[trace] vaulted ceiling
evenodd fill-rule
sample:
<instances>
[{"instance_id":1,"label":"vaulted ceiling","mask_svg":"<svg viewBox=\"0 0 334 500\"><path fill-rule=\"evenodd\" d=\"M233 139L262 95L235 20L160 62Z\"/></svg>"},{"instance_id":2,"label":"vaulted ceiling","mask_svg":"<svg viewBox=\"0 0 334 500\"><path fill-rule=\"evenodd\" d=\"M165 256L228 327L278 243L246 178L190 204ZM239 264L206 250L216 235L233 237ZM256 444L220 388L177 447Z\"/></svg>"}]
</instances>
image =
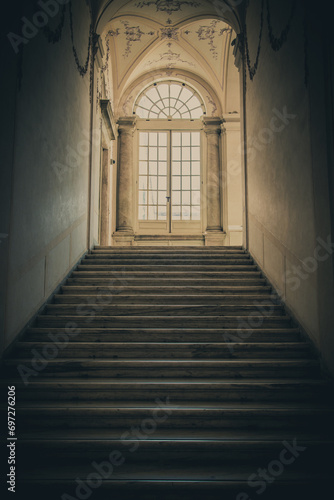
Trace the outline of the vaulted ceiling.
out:
<instances>
[{"instance_id":1,"label":"vaulted ceiling","mask_svg":"<svg viewBox=\"0 0 334 500\"><path fill-rule=\"evenodd\" d=\"M222 20L219 11L220 0L214 2L203 0L114 0L100 17L100 25L105 25L101 35L106 50L112 76L113 95L117 98L137 79L148 73L164 71L167 76L176 70L199 77L210 85L221 100L225 91L232 50L231 43L236 36L231 27Z\"/></svg>"}]
</instances>

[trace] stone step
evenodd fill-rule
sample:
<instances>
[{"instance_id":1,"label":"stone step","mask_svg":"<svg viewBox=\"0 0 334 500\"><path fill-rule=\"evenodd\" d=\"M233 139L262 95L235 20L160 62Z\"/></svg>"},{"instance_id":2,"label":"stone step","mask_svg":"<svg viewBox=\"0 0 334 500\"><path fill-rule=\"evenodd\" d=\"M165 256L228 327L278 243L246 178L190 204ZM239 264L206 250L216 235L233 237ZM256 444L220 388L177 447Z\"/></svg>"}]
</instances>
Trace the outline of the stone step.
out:
<instances>
[{"instance_id":1,"label":"stone step","mask_svg":"<svg viewBox=\"0 0 334 500\"><path fill-rule=\"evenodd\" d=\"M279 429L273 435L272 439L225 439L218 437L223 432L215 431L218 436L209 439L203 437L183 438L183 431L175 432L175 436L170 432L170 438L159 437L158 426L153 420L151 426L147 427L148 433L142 430L138 432L125 429L113 437L87 438L84 434L80 439L66 438L51 430L49 437L29 439L20 437L20 460L29 462L29 468L34 463L36 467L52 463L56 460L60 460L62 465L71 465L73 460L81 464L87 461L103 461L108 457L112 450L120 450L126 461L122 470L127 470L129 464L137 464L144 463L152 469L168 463L185 460L188 465L196 466L205 463L228 465L232 463L245 464L250 462L250 455L255 460L271 462L274 456L278 458L283 448L291 451L285 455L293 456L291 450L298 449L302 451L298 466L299 470L311 464L315 469L315 456L320 457L316 461L317 468L329 467L327 459L331 456L334 443L333 437L329 439L324 437L316 439L291 436L283 436ZM149 435L153 430L153 438ZM33 448L35 453L30 453Z\"/></svg>"},{"instance_id":2,"label":"stone step","mask_svg":"<svg viewBox=\"0 0 334 500\"><path fill-rule=\"evenodd\" d=\"M120 254L129 253L158 253L177 254L181 253L190 254L196 253L201 254L210 254L215 253L219 254L230 253L240 253L247 254L246 250L239 246L213 247L178 246L146 246L128 246L124 247L108 246L98 246L93 249L90 253L122 253Z\"/></svg>"},{"instance_id":3,"label":"stone step","mask_svg":"<svg viewBox=\"0 0 334 500\"><path fill-rule=\"evenodd\" d=\"M79 263L85 266L102 266L120 268L118 267L124 268L157 267L158 271L161 268L181 268L190 269L203 268L204 270L208 268L225 268L229 269L232 266L238 269L241 268L251 268L256 267L254 263L251 259L222 259L190 259L186 258L182 259L174 258L169 259L165 258L161 259L152 258L142 259L135 258L130 259L108 258L100 258L97 256L92 256L89 258L88 256Z\"/></svg>"},{"instance_id":4,"label":"stone step","mask_svg":"<svg viewBox=\"0 0 334 500\"><path fill-rule=\"evenodd\" d=\"M220 254L199 254L189 253L185 254L147 253L132 253L122 254L102 253L101 252L88 254L83 259L90 261L101 260L105 260L109 263L114 262L128 262L132 263L135 261L140 261L137 263L146 263L155 261L159 263L161 262L176 263L180 262L185 263L190 263L197 262L206 264L215 262L219 265L224 262L238 264L241 262L248 263L253 262L252 258L247 254L243 253L237 254L228 253Z\"/></svg>"},{"instance_id":5,"label":"stone step","mask_svg":"<svg viewBox=\"0 0 334 500\"><path fill-rule=\"evenodd\" d=\"M107 286L76 286L72 284L60 287L62 294L91 295L99 294L103 295L112 293L118 296L146 296L150 295L169 296L175 295L196 297L198 295L203 297L212 295L217 296L252 296L260 296L264 295L272 297L277 297L272 292L271 286L230 286L222 287L218 286L214 287L194 286L165 286L161 287L157 291L157 287L141 286L127 287L129 286L114 287L113 285Z\"/></svg>"},{"instance_id":6,"label":"stone step","mask_svg":"<svg viewBox=\"0 0 334 500\"><path fill-rule=\"evenodd\" d=\"M213 294L201 295L174 294L174 295L153 294L118 295L118 290L113 291L109 289L109 293L83 294L85 295L67 293L65 294L58 294L53 297L54 304L81 304L85 303L90 304L127 304L131 305L150 304L160 304L169 305L173 304L178 305L187 304L196 305L207 304L219 306L228 304L235 305L249 305L256 304L269 306L281 304L277 296L268 294L256 295L217 295Z\"/></svg>"},{"instance_id":7,"label":"stone step","mask_svg":"<svg viewBox=\"0 0 334 500\"><path fill-rule=\"evenodd\" d=\"M38 377L56 378L60 380L64 378L85 378L90 380L100 378L121 378L174 379L179 377L185 380L192 379L211 379L228 378L241 380L249 378L269 379L282 379L320 377L320 369L318 360L278 360L274 359L258 360L245 359L241 360L212 360L176 359L171 360L161 359L123 359L119 360L105 359L99 359L89 360L80 358L76 359L54 359L46 358L47 364ZM33 357L29 358L19 357L9 360L5 360L3 368L9 376L16 376L18 372L18 366L32 366ZM52 350L53 356L56 351Z\"/></svg>"},{"instance_id":8,"label":"stone step","mask_svg":"<svg viewBox=\"0 0 334 500\"><path fill-rule=\"evenodd\" d=\"M87 467L82 469L78 467L74 469L66 467L57 469L58 477L54 478L55 470L54 466L42 468L38 477L26 474L21 482L26 498L36 498L36 490L40 499L48 498L48 500L75 499L80 495L94 495L94 499L101 500L108 498L120 498L124 500L220 500L224 498L229 500L250 499L254 498L254 484L250 487L248 478L253 475L257 478L253 463L241 471L239 466L235 465L234 473L229 469L224 468L216 469L201 467L186 467L182 464L174 464L174 470L164 467L152 471L138 469L137 465L133 466L134 470L123 473L121 468L112 474L110 479L101 478L99 482L91 482L91 475L97 470ZM328 473L314 472L308 470L307 474L298 471L293 474L284 472L284 478L269 476L270 484L258 478L258 483L263 486L264 492L261 496L261 500L295 500L301 498L305 500L313 500L317 498L327 498L331 485ZM80 477L82 482L78 484Z\"/></svg>"},{"instance_id":9,"label":"stone step","mask_svg":"<svg viewBox=\"0 0 334 500\"><path fill-rule=\"evenodd\" d=\"M40 376L38 372L21 381L18 372L15 378L8 377L16 386L17 397L18 401L62 401L68 404L75 401L94 402L99 401L103 402L127 400L131 402L170 398L171 401L179 403L189 401L200 401L223 402L229 401L250 402L279 402L320 401L328 393L330 386L326 381L319 379L263 379L249 378L245 381L239 380L216 378L215 380L174 378L164 380L160 378L156 379L124 378L120 380L108 378L102 379L75 380L62 378L57 380ZM20 371L25 374L25 370Z\"/></svg>"},{"instance_id":10,"label":"stone step","mask_svg":"<svg viewBox=\"0 0 334 500\"><path fill-rule=\"evenodd\" d=\"M261 302L248 305L238 304L193 304L188 303L183 305L175 304L169 305L161 304L112 304L109 298L107 303L98 301L90 303L81 300L79 304L50 304L46 305L45 310L46 314L63 316L76 314L85 315L90 314L93 310L96 315L107 316L124 316L128 317L135 316L173 316L174 318L178 316L201 316L201 318L211 316L221 317L230 316L263 316L267 317L276 316L285 316L284 306L271 303L267 305Z\"/></svg>"},{"instance_id":11,"label":"stone step","mask_svg":"<svg viewBox=\"0 0 334 500\"><path fill-rule=\"evenodd\" d=\"M154 359L158 360L169 359L247 359L268 359L272 360L281 359L311 359L315 356L307 342L265 343L235 343L213 342L209 343L191 342L184 343L166 342L153 342L149 343L125 341L121 342L103 342L103 336L97 336L95 341L76 342L60 333L53 334L49 332L40 336L41 342L29 341L30 334L26 340L17 343L13 356L18 357L28 357L33 358L35 350L47 359L52 358L58 352L58 357L65 358L120 359ZM84 340L82 334L80 339Z\"/></svg>"},{"instance_id":12,"label":"stone step","mask_svg":"<svg viewBox=\"0 0 334 500\"><path fill-rule=\"evenodd\" d=\"M70 430L106 429L114 431L118 429L131 431L133 427L140 427L149 420L159 423L159 431L164 429L180 431L184 429L198 431L224 431L233 429L241 433L246 430L275 432L284 429L288 437L293 430L296 438L299 433L312 432L321 429L325 434L332 435L333 431L332 426L334 415L334 409L330 407L325 407L293 401L283 403L217 403L213 404L209 401L188 405L184 402L171 403L164 398L154 403L138 403L134 402L130 405L124 405L120 402L113 404L108 401L99 403L97 400L94 405L85 403L73 403L54 401L53 406L45 403L20 401L17 423L21 433L38 429L48 432L55 429Z\"/></svg>"},{"instance_id":13,"label":"stone step","mask_svg":"<svg viewBox=\"0 0 334 500\"><path fill-rule=\"evenodd\" d=\"M37 317L35 325L43 327L64 328L68 327L73 329L82 328L89 326L95 328L144 328L148 326L152 328L215 328L215 327L247 329L251 328L255 330L258 328L291 328L291 317L281 315L268 317L260 315L256 315L250 313L243 316L239 314L234 316L213 315L207 316L177 316L173 315L165 316L142 315L138 316L120 315L116 315L98 316L98 311L94 308L90 310L86 310L87 315L69 314L65 316L61 315L44 314Z\"/></svg>"},{"instance_id":14,"label":"stone step","mask_svg":"<svg viewBox=\"0 0 334 500\"><path fill-rule=\"evenodd\" d=\"M131 270L130 266L119 266L119 269L115 266L86 266L78 265L77 270L72 273L73 277L93 277L98 276L107 278L109 277L116 278L118 277L123 279L138 277L150 278L154 279L167 278L191 279L211 277L216 278L261 278L261 273L256 268L248 267L242 270L242 266L233 266L229 269L225 265L225 269L212 267L206 269L195 266L188 268L184 266L175 267L167 266L161 266L161 270L156 266L140 266L136 269Z\"/></svg>"},{"instance_id":15,"label":"stone step","mask_svg":"<svg viewBox=\"0 0 334 500\"><path fill-rule=\"evenodd\" d=\"M147 273L141 277L130 277L126 275L112 275L108 277L94 275L94 273L84 277L81 273L77 272L75 276L73 273L66 283L67 285L102 286L107 286L118 287L120 290L135 286L160 288L160 290L166 286L173 287L209 287L213 286L224 287L235 287L266 286L267 282L264 278L255 277L222 278L217 278L214 274L211 278L175 277L174 276L157 278L152 276L148 277Z\"/></svg>"},{"instance_id":16,"label":"stone step","mask_svg":"<svg viewBox=\"0 0 334 500\"><path fill-rule=\"evenodd\" d=\"M129 344L131 342L162 342L166 343L171 342L179 343L186 342L199 342L208 343L223 342L233 352L235 344L242 343L246 346L255 343L268 343L273 344L282 342L287 343L300 343L301 335L298 328L289 328L282 329L273 327L271 328L237 328L233 329L229 328L210 328L201 329L196 327L192 329L186 327L182 329L178 328L158 328L160 329L148 328L89 328L88 325L79 329L73 325L62 328L54 328L32 327L27 329L27 340L34 341L48 341L54 342L54 336L59 336L62 343L65 334L65 341L76 342L94 342L98 344L101 342L125 342Z\"/></svg>"}]
</instances>

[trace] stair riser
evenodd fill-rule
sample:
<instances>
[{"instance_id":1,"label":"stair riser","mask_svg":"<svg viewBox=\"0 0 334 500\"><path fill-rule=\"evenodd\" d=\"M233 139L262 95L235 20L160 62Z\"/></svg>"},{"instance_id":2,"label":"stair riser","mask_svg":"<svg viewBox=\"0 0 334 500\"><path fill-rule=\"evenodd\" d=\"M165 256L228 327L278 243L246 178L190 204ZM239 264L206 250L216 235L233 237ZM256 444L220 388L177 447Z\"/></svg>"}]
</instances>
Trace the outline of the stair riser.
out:
<instances>
[{"instance_id":1,"label":"stair riser","mask_svg":"<svg viewBox=\"0 0 334 500\"><path fill-rule=\"evenodd\" d=\"M246 346L252 343L271 343L273 348L277 353L276 343L286 342L291 343L300 342L300 333L296 330L271 328L273 329L243 330L236 329L214 330L215 329L207 330L195 329L191 330L165 329L148 330L142 329L114 329L82 328L78 334L77 332L69 338L71 343L82 342L87 342L96 343L96 348L100 349L99 344L105 342L129 343L129 349L132 349L130 342L151 342L156 343L163 342L167 344L169 342L179 343L186 342L200 342L204 343L219 342L223 342L228 350L233 353L238 349L234 344L238 342ZM27 340L34 342L54 342L49 336L49 334L55 336L59 335L62 340L65 332L65 328L30 328L27 333ZM132 352L137 356L135 351Z\"/></svg>"},{"instance_id":2,"label":"stair riser","mask_svg":"<svg viewBox=\"0 0 334 500\"><path fill-rule=\"evenodd\" d=\"M79 286L71 285L62 287L61 291L63 295L109 295L113 293L115 297L139 296L156 295L156 294L168 296L176 295L179 297L184 295L191 296L194 300L199 294L201 297L208 296L220 296L223 298L226 296L250 296L253 298L257 296L263 296L272 298L271 293L271 288L266 286L256 287L225 287L225 289L221 287L205 287L201 286L195 287L180 287L166 286L162 287L157 291L157 287L127 287L123 286L119 288L104 286Z\"/></svg>"},{"instance_id":3,"label":"stair riser","mask_svg":"<svg viewBox=\"0 0 334 500\"><path fill-rule=\"evenodd\" d=\"M186 381L182 384L182 388L178 389L166 386L166 388L130 389L111 387L107 389L103 388L69 389L65 384L61 387L55 387L47 389L35 388L31 377L30 384L23 392L18 386L17 390L19 401L62 401L68 403L78 401L90 402L95 401L146 401L158 398L162 399L168 397L173 401L222 402L261 402L289 402L316 401L324 397L325 391L318 389L306 389L308 388L293 389L289 386L285 388L277 388L271 387L267 389L259 388L236 389L232 387L228 388L214 388L198 389L193 386L187 386ZM58 384L61 386L61 379Z\"/></svg>"},{"instance_id":4,"label":"stair riser","mask_svg":"<svg viewBox=\"0 0 334 500\"><path fill-rule=\"evenodd\" d=\"M232 463L246 465L244 464L257 463L262 464L271 462L274 457L279 457L284 445L280 442L273 444L246 444L230 443L226 446L212 446L213 443L197 443L196 447L181 443L176 443L173 447L169 442L167 447L161 443L147 444L140 439L132 441L117 441L98 444L94 442L62 444L37 442L26 443L20 439L20 460L23 465L26 461L30 466L42 467L45 462L56 465L60 459L62 466L71 466L74 460L77 465L95 462L101 463L105 461L113 450L118 450L126 460L122 467L122 472L126 473L129 465L141 463L145 463L152 470L156 470L164 465L169 465L179 463L180 467L186 464L197 466L204 462L214 464L228 465ZM319 445L308 442L298 441L298 446L306 448L295 465L294 469L301 470L311 466L313 470L323 471L325 467L329 469L328 459L330 455L332 443ZM32 461L30 445L39 451ZM291 458L291 452L285 455ZM314 458L318 457L316 464Z\"/></svg>"},{"instance_id":5,"label":"stair riser","mask_svg":"<svg viewBox=\"0 0 334 500\"><path fill-rule=\"evenodd\" d=\"M195 266L194 269L186 269L181 265L179 270L174 270L171 268L164 270L143 269L140 265L141 270L133 270L127 269L117 270L110 267L110 269L98 269L98 266L94 266L90 271L86 266L78 266L78 270L72 273L72 277L91 278L100 277L106 279L122 279L124 284L126 284L127 280L135 277L140 278L160 279L163 278L177 278L180 280L189 278L190 279L216 278L225 279L257 279L261 278L261 273L258 271L248 270L235 270L235 267L233 266L234 271L226 270L226 271L214 268L211 270L202 270Z\"/></svg>"},{"instance_id":6,"label":"stair riser","mask_svg":"<svg viewBox=\"0 0 334 500\"><path fill-rule=\"evenodd\" d=\"M212 306L227 305L240 305L249 306L258 302L262 305L267 306L275 306L279 305L279 300L273 300L269 295L239 296L221 296L213 295L199 296L176 295L172 296L154 295L143 295L131 296L119 295L112 292L108 294L98 294L86 296L72 294L56 295L53 302L58 305L67 304L79 304L81 305L86 303L90 304L135 305L160 304L177 306L191 304L192 306L197 305L208 305Z\"/></svg>"},{"instance_id":7,"label":"stair riser","mask_svg":"<svg viewBox=\"0 0 334 500\"><path fill-rule=\"evenodd\" d=\"M69 367L61 363L57 365L50 363L43 371L43 377L60 379L65 378L82 378L87 379L110 378L160 378L167 379L171 378L196 379L201 379L206 378L216 380L216 378L246 379L247 377L260 379L265 378L281 379L296 378L319 377L320 373L319 367L299 367L278 369L274 367L228 368L230 367L204 368L188 368L184 367L156 368L147 367L137 368L105 368L96 366L92 367ZM17 366L12 367L5 366L8 376L17 376Z\"/></svg>"},{"instance_id":8,"label":"stair riser","mask_svg":"<svg viewBox=\"0 0 334 500\"><path fill-rule=\"evenodd\" d=\"M67 280L66 285L91 286L104 286L111 287L118 290L127 290L130 286L153 287L158 288L160 294L161 288L170 287L185 287L194 286L199 288L203 287L217 286L221 287L228 286L240 286L244 287L251 286L258 286L265 285L266 281L262 278L254 277L239 277L231 278L218 277L214 275L210 278L200 277L196 277L192 274L188 277L177 277L173 276L167 277L160 277L152 276L148 278L147 273L142 277L132 278L128 276L99 276L91 274L87 277L82 276L80 272L76 274L72 273L72 277Z\"/></svg>"},{"instance_id":9,"label":"stair riser","mask_svg":"<svg viewBox=\"0 0 334 500\"><path fill-rule=\"evenodd\" d=\"M206 257L199 258L189 257L183 257L169 258L163 257L159 258L155 256L150 256L146 258L139 257L133 258L105 257L106 256L88 256L79 264L84 266L86 265L93 266L97 265L116 266L121 266L125 267L132 266L164 266L168 267L181 266L202 266L206 269L206 266L254 266L254 262L248 258L234 258L232 257L228 258L224 257L218 258Z\"/></svg>"},{"instance_id":10,"label":"stair riser","mask_svg":"<svg viewBox=\"0 0 334 500\"><path fill-rule=\"evenodd\" d=\"M311 430L315 428L330 429L332 425L333 415L317 415L311 416L300 414L294 415L277 413L273 412L270 416L261 416L250 412L241 415L237 412L222 412L213 414L209 410L197 416L191 415L187 412L184 416L170 415L167 420L158 424L159 429L237 429L278 429L285 428L290 431L294 429L297 437L302 430ZM20 410L21 418L17 421L22 433L27 428L57 429L61 428L78 429L90 428L118 429L130 431L133 426L140 429L142 425L149 427L150 423L145 423L146 419L152 420L152 415L130 415L123 412L91 412L86 409L81 411L62 413L52 416L52 412L39 412ZM151 428L155 427L156 423L152 423Z\"/></svg>"},{"instance_id":11,"label":"stair riser","mask_svg":"<svg viewBox=\"0 0 334 500\"><path fill-rule=\"evenodd\" d=\"M265 316L275 316L286 315L282 306L274 305L265 305L261 303L257 306L253 305L240 305L236 306L228 305L177 305L173 306L161 305L110 305L110 303L104 304L98 301L94 304L88 304L83 301L79 305L64 304L52 304L46 306L46 314L64 316L77 314L82 315L91 315L92 312L100 316L152 316L186 316L186 315L203 317L212 316Z\"/></svg>"},{"instance_id":12,"label":"stair riser","mask_svg":"<svg viewBox=\"0 0 334 500\"><path fill-rule=\"evenodd\" d=\"M200 329L207 328L215 328L218 326L236 329L241 328L249 324L254 330L265 328L290 328L291 324L289 318L281 317L251 317L248 321L247 316L232 317L230 316L208 316L204 318L201 316L195 317L191 316L187 317L181 316L178 317L172 316L167 317L145 316L140 317L136 316L112 316L103 318L94 316L94 311L92 311L92 315L85 317L75 315L61 316L49 316L45 315L37 317L37 325L41 327L61 328L65 329L67 325L76 325L76 328L87 328L88 325L92 328L140 328L144 327L157 328L196 328Z\"/></svg>"},{"instance_id":13,"label":"stair riser","mask_svg":"<svg viewBox=\"0 0 334 500\"><path fill-rule=\"evenodd\" d=\"M80 345L74 342L70 344L60 343L53 348L49 345L54 342L50 339L49 343L33 343L25 347L18 347L13 354L18 358L31 359L34 355L33 349L38 352L47 359L52 358L58 350L59 357L69 359L85 358L104 359L155 359L159 360L170 359L249 359L304 359L311 358L311 353L307 345L305 347L293 344L290 350L287 346L274 345L270 347L261 348L257 346L255 347L250 344L245 345L227 346L187 346L181 347L176 344L157 347L153 344L140 347L138 345L129 343L125 346L121 346L104 344L100 346L98 342Z\"/></svg>"}]
</instances>

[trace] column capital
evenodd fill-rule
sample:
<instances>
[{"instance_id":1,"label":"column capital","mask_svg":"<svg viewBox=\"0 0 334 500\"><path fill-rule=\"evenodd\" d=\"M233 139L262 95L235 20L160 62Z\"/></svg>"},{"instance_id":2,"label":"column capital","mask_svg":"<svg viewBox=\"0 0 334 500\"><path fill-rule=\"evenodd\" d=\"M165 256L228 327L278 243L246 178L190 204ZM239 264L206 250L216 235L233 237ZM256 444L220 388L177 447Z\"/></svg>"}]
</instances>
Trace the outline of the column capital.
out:
<instances>
[{"instance_id":1,"label":"column capital","mask_svg":"<svg viewBox=\"0 0 334 500\"><path fill-rule=\"evenodd\" d=\"M220 135L223 130L224 132L224 128L223 125L224 121L222 118L218 117L203 117L202 119L203 125L203 129L206 134L209 135L211 134Z\"/></svg>"},{"instance_id":2,"label":"column capital","mask_svg":"<svg viewBox=\"0 0 334 500\"><path fill-rule=\"evenodd\" d=\"M138 117L132 116L128 117L120 117L117 122L118 126L118 130L120 134L129 134L133 135L134 132L136 128L137 118Z\"/></svg>"}]
</instances>

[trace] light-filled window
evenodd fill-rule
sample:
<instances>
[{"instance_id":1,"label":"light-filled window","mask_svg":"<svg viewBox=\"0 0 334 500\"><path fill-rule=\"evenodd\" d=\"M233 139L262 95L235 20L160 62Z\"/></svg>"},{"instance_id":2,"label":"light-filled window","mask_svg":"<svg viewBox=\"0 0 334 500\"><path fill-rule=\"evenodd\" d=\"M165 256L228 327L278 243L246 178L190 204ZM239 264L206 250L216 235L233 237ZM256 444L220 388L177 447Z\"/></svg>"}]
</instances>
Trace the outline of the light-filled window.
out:
<instances>
[{"instance_id":1,"label":"light-filled window","mask_svg":"<svg viewBox=\"0 0 334 500\"><path fill-rule=\"evenodd\" d=\"M201 189L201 168L200 131L165 131L163 132L139 132L139 181L138 192L139 196L138 207L138 220L143 221L167 221L168 212L171 208L171 221L199 221L201 217L200 205Z\"/></svg>"},{"instance_id":2,"label":"light-filled window","mask_svg":"<svg viewBox=\"0 0 334 500\"><path fill-rule=\"evenodd\" d=\"M143 119L188 119L193 120L198 119L205 114L204 105L200 97L194 90L183 83L175 82L162 82L160 83L155 83L141 94L137 100L134 108L134 112L139 117Z\"/></svg>"}]
</instances>

